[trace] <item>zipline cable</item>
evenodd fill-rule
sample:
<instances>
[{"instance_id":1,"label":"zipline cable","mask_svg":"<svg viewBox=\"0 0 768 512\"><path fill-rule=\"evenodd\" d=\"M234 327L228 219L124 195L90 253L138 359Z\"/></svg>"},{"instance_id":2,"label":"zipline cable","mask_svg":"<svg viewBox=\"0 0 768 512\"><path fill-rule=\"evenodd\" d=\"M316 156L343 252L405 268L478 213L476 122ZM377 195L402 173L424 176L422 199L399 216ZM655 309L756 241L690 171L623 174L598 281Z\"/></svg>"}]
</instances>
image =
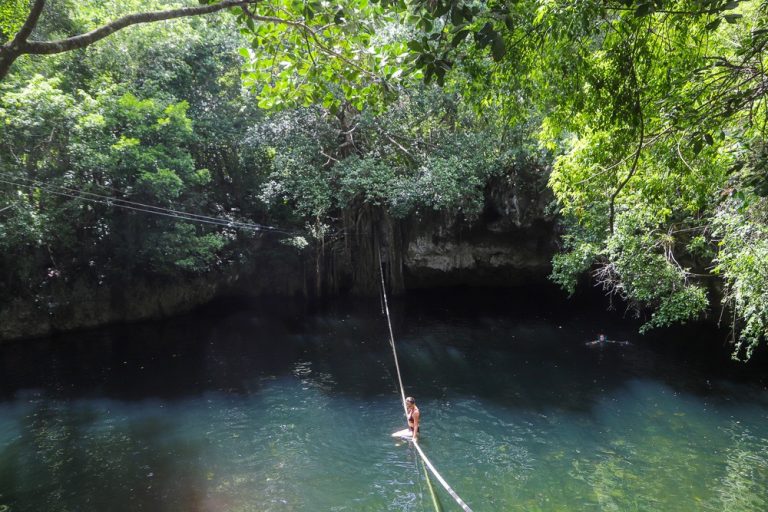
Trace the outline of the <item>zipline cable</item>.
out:
<instances>
[{"instance_id":1,"label":"zipline cable","mask_svg":"<svg viewBox=\"0 0 768 512\"><path fill-rule=\"evenodd\" d=\"M183 215L185 216L213 220L224 220L219 218L203 215L185 212L163 207L138 202L107 195L90 192L80 189L48 183L30 178L20 177L14 177L8 179L19 180L30 182L48 191L57 190L103 200L113 203L121 203L134 206ZM21 186L32 186L27 184L16 183ZM124 193L116 189L111 189L122 194ZM4 174L0 170L0 174Z\"/></svg>"},{"instance_id":2,"label":"zipline cable","mask_svg":"<svg viewBox=\"0 0 768 512\"><path fill-rule=\"evenodd\" d=\"M405 399L405 394L396 350L391 321L388 305L381 254L379 249L379 263L382 293L390 336L389 340L393 353L403 407L407 417L407 409ZM465 512L472 512L471 508L464 502L445 480L430 461L419 445L418 441L413 441L413 445L416 449L422 460L443 487Z\"/></svg>"},{"instance_id":3,"label":"zipline cable","mask_svg":"<svg viewBox=\"0 0 768 512\"><path fill-rule=\"evenodd\" d=\"M418 442L413 442L413 444L423 461L432 473L444 488L465 512L472 512L471 508L467 505L445 480L430 461L420 446Z\"/></svg>"},{"instance_id":4,"label":"zipline cable","mask_svg":"<svg viewBox=\"0 0 768 512\"><path fill-rule=\"evenodd\" d=\"M293 234L281 229L255 223L247 223L181 211L137 202L98 194L64 186L47 184L47 183L29 178L16 177L13 179L27 181L33 184L0 179L0 182L23 187L40 188L51 193L77 199L94 202L111 206L116 206L148 213L173 214L189 220L198 220L202 222L222 224L231 227L240 227L246 229L272 231ZM0 171L0 175L5 174Z\"/></svg>"},{"instance_id":5,"label":"zipline cable","mask_svg":"<svg viewBox=\"0 0 768 512\"><path fill-rule=\"evenodd\" d=\"M244 229L251 229L255 231L261 231L257 226L251 227L239 226L221 219L212 220L193 218L178 214L168 213L161 211L134 207L113 202L109 200L101 200L84 197L68 193L50 189L36 185L15 183L0 179L0 183L5 183L32 188L40 188L52 194L67 197L74 199L108 206L112 206L134 211L153 214L177 219L186 221L197 222L232 228L237 227Z\"/></svg>"},{"instance_id":6,"label":"zipline cable","mask_svg":"<svg viewBox=\"0 0 768 512\"><path fill-rule=\"evenodd\" d=\"M117 207L135 211L169 217L191 222L197 222L225 227L257 231L274 232L289 235L297 235L297 233L261 224L235 221L181 211L97 194L67 187L49 185L39 181L26 178L18 178L32 183L24 183L0 178L0 182L18 187L39 188L52 194L112 207Z\"/></svg>"}]
</instances>

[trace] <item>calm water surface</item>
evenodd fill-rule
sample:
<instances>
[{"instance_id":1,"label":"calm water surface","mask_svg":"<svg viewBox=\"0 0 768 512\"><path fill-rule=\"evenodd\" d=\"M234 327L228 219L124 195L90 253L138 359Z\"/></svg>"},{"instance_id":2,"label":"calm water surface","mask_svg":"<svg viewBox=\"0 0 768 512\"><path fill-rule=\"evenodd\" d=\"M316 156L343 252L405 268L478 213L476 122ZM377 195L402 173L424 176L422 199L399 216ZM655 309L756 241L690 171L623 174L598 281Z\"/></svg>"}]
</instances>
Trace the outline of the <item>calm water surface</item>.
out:
<instances>
[{"instance_id":1,"label":"calm water surface","mask_svg":"<svg viewBox=\"0 0 768 512\"><path fill-rule=\"evenodd\" d=\"M229 305L178 320L0 346L0 512L49 511L434 511L422 466L412 448L388 435L404 426L392 360L378 303L339 304L320 312L299 312L280 305ZM704 360L688 357L701 334L636 336L634 327L606 313L583 310L552 311L564 305L500 294L485 302L453 292L451 296L423 296L394 304L395 330L406 392L415 396L422 412L423 448L450 484L475 511L768 511L768 393L755 366L733 367L724 355ZM583 344L604 329L613 339L631 339L633 346L590 349ZM444 511L457 510L449 495L438 489Z\"/></svg>"}]
</instances>

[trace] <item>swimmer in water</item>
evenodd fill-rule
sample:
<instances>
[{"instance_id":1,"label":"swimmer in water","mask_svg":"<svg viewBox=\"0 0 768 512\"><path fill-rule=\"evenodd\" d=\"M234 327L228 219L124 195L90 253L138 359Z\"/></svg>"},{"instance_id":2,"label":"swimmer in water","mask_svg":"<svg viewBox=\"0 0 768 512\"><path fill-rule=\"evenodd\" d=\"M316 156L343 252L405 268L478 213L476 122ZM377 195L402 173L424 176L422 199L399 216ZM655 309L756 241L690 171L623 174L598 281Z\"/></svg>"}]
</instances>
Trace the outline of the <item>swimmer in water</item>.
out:
<instances>
[{"instance_id":1,"label":"swimmer in water","mask_svg":"<svg viewBox=\"0 0 768 512\"><path fill-rule=\"evenodd\" d=\"M619 341L611 340L607 339L604 334L599 334L598 339L596 340L585 343L586 346L599 346L601 347L607 344L630 345L630 342L626 341Z\"/></svg>"}]
</instances>

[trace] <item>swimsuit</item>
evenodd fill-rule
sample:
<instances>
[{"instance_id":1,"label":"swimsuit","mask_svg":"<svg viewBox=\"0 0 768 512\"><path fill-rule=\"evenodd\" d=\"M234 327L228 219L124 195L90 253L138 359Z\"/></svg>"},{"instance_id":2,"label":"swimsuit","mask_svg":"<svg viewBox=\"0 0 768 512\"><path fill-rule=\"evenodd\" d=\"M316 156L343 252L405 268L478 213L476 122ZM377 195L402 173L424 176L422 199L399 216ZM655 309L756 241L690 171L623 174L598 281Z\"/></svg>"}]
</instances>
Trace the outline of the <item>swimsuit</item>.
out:
<instances>
[{"instance_id":1,"label":"swimsuit","mask_svg":"<svg viewBox=\"0 0 768 512\"><path fill-rule=\"evenodd\" d=\"M411 432L413 432L413 425L414 421L413 416L413 411L409 411L407 417L409 427L408 427ZM420 427L419 425L418 432L419 434L420 432Z\"/></svg>"}]
</instances>

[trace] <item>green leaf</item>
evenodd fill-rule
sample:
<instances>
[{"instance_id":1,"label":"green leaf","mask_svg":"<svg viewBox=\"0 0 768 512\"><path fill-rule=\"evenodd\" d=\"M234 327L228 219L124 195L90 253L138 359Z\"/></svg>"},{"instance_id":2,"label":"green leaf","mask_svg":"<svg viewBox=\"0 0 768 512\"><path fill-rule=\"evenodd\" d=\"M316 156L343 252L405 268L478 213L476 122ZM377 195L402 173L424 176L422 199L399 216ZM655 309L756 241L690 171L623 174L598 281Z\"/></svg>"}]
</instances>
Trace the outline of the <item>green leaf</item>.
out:
<instances>
[{"instance_id":1,"label":"green leaf","mask_svg":"<svg viewBox=\"0 0 768 512\"><path fill-rule=\"evenodd\" d=\"M506 47L503 38L497 33L495 33L494 36L491 50L494 61L498 62L503 58L506 53Z\"/></svg>"},{"instance_id":2,"label":"green leaf","mask_svg":"<svg viewBox=\"0 0 768 512\"><path fill-rule=\"evenodd\" d=\"M408 49L409 49L415 52L421 52L425 49L424 48L421 42L415 40L411 40L406 43Z\"/></svg>"},{"instance_id":3,"label":"green leaf","mask_svg":"<svg viewBox=\"0 0 768 512\"><path fill-rule=\"evenodd\" d=\"M717 29L720 25L722 21L722 18L717 18L711 22L706 25L705 28L706 30L713 31Z\"/></svg>"},{"instance_id":4,"label":"green leaf","mask_svg":"<svg viewBox=\"0 0 768 512\"><path fill-rule=\"evenodd\" d=\"M437 67L436 66L435 71L437 78L437 82L440 87L444 87L444 81L446 73L446 69L442 67Z\"/></svg>"},{"instance_id":5,"label":"green leaf","mask_svg":"<svg viewBox=\"0 0 768 512\"><path fill-rule=\"evenodd\" d=\"M461 25L465 19L462 10L456 7L454 7L451 12L451 23L456 26Z\"/></svg>"},{"instance_id":6,"label":"green leaf","mask_svg":"<svg viewBox=\"0 0 768 512\"><path fill-rule=\"evenodd\" d=\"M451 2L446 0L438 2L433 12L433 16L437 18L442 16L448 13L451 7Z\"/></svg>"},{"instance_id":7,"label":"green leaf","mask_svg":"<svg viewBox=\"0 0 768 512\"><path fill-rule=\"evenodd\" d=\"M475 34L475 39L479 48L482 49L486 47L493 42L493 37L495 33L493 26L489 21L477 32Z\"/></svg>"},{"instance_id":8,"label":"green leaf","mask_svg":"<svg viewBox=\"0 0 768 512\"><path fill-rule=\"evenodd\" d=\"M469 35L470 31L466 29L464 29L455 34L450 44L454 47L456 47Z\"/></svg>"},{"instance_id":9,"label":"green leaf","mask_svg":"<svg viewBox=\"0 0 768 512\"><path fill-rule=\"evenodd\" d=\"M430 84L432 80L436 70L435 66L431 63L426 65L424 73L424 83L426 84Z\"/></svg>"},{"instance_id":10,"label":"green leaf","mask_svg":"<svg viewBox=\"0 0 768 512\"><path fill-rule=\"evenodd\" d=\"M656 9L654 4L651 2L638 5L634 13L635 17L643 17L653 13Z\"/></svg>"},{"instance_id":11,"label":"green leaf","mask_svg":"<svg viewBox=\"0 0 768 512\"><path fill-rule=\"evenodd\" d=\"M701 151L703 147L703 139L697 137L693 142L692 146L692 150L694 154L694 155L698 155Z\"/></svg>"}]
</instances>

